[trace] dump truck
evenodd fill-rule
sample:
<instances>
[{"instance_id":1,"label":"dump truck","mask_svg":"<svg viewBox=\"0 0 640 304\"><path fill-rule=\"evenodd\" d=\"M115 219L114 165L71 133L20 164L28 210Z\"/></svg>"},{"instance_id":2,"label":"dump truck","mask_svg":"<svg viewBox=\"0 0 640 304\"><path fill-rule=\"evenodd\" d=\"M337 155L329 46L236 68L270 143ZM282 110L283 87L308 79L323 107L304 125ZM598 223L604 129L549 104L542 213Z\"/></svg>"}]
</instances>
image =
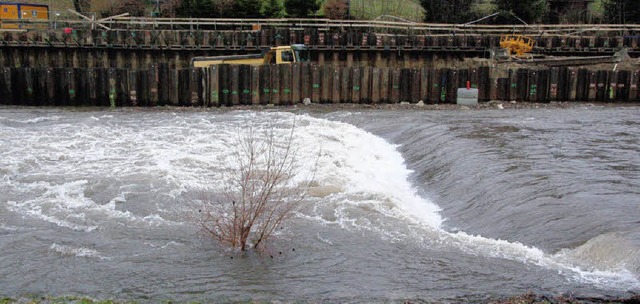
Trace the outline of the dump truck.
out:
<instances>
[{"instance_id":1,"label":"dump truck","mask_svg":"<svg viewBox=\"0 0 640 304\"><path fill-rule=\"evenodd\" d=\"M273 64L289 64L297 62L309 61L306 46L299 44L288 46L279 46L270 48L260 54L239 55L217 56L204 56L192 58L191 63L192 67L207 67L211 65L222 64L254 65Z\"/></svg>"}]
</instances>

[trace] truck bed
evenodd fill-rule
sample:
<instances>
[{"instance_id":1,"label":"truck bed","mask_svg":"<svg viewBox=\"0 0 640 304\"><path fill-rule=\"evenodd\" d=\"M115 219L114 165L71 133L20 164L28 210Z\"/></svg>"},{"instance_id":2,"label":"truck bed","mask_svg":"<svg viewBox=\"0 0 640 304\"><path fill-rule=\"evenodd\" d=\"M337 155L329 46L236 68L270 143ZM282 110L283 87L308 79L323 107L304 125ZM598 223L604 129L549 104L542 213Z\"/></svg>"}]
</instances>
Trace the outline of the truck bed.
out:
<instances>
[{"instance_id":1,"label":"truck bed","mask_svg":"<svg viewBox=\"0 0 640 304\"><path fill-rule=\"evenodd\" d=\"M196 57L192 58L192 67L205 67L214 64L232 63L235 64L258 64L262 63L263 54L251 54L249 55L236 55L214 56L204 56Z\"/></svg>"}]
</instances>

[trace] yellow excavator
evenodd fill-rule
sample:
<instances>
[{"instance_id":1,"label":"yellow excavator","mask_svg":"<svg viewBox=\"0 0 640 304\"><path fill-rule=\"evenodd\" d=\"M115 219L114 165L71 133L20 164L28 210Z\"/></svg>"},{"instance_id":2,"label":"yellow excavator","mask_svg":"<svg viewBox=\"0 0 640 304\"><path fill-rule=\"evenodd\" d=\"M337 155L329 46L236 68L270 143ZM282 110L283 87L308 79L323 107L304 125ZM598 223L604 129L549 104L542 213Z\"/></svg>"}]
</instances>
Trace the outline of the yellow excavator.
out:
<instances>
[{"instance_id":1,"label":"yellow excavator","mask_svg":"<svg viewBox=\"0 0 640 304\"><path fill-rule=\"evenodd\" d=\"M521 57L527 57L529 53L533 50L535 40L530 37L516 34L512 34L510 35L502 35L500 39L500 47L507 51L508 55L512 56Z\"/></svg>"}]
</instances>

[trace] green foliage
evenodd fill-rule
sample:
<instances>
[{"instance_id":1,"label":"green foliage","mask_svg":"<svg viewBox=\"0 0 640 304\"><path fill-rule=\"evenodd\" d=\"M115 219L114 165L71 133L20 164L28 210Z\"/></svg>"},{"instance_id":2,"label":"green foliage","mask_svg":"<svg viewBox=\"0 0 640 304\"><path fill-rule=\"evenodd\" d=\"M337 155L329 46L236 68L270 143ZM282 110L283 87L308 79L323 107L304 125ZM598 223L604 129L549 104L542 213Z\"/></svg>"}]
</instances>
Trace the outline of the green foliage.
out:
<instances>
[{"instance_id":1,"label":"green foliage","mask_svg":"<svg viewBox=\"0 0 640 304\"><path fill-rule=\"evenodd\" d=\"M495 0L498 10L509 12L513 14L528 23L539 23L544 21L549 11L549 5L547 0ZM519 23L518 19L514 19L509 22L512 23Z\"/></svg>"},{"instance_id":2,"label":"green foliage","mask_svg":"<svg viewBox=\"0 0 640 304\"><path fill-rule=\"evenodd\" d=\"M604 5L605 16L605 20L609 23L622 24L636 24L640 23L640 5L638 5L637 0L605 0Z\"/></svg>"},{"instance_id":3,"label":"green foliage","mask_svg":"<svg viewBox=\"0 0 640 304\"><path fill-rule=\"evenodd\" d=\"M8 304L13 303L16 301L10 298L0 298L0 304Z\"/></svg>"},{"instance_id":4,"label":"green foliage","mask_svg":"<svg viewBox=\"0 0 640 304\"><path fill-rule=\"evenodd\" d=\"M263 7L263 0L236 0L235 7L235 12L234 17L241 18L261 18L262 16L261 11Z\"/></svg>"},{"instance_id":5,"label":"green foliage","mask_svg":"<svg viewBox=\"0 0 640 304\"><path fill-rule=\"evenodd\" d=\"M320 9L320 5L317 1L313 0L284 0L284 4L287 13L289 17L296 18L302 18L310 16L316 13Z\"/></svg>"},{"instance_id":6,"label":"green foliage","mask_svg":"<svg viewBox=\"0 0 640 304\"><path fill-rule=\"evenodd\" d=\"M180 2L177 2L177 6L175 9L175 13L177 17L205 18L210 17L215 17L215 10L214 3L210 0L184 0Z\"/></svg>"},{"instance_id":7,"label":"green foliage","mask_svg":"<svg viewBox=\"0 0 640 304\"><path fill-rule=\"evenodd\" d=\"M605 0L596 0L588 4L587 17L587 22L590 23L597 23L601 22L604 18L605 14L605 10L604 5Z\"/></svg>"},{"instance_id":8,"label":"green foliage","mask_svg":"<svg viewBox=\"0 0 640 304\"><path fill-rule=\"evenodd\" d=\"M470 10L473 0L421 0L420 3L425 11L425 22L438 23L464 23L472 21L473 16Z\"/></svg>"},{"instance_id":9,"label":"green foliage","mask_svg":"<svg viewBox=\"0 0 640 304\"><path fill-rule=\"evenodd\" d=\"M261 15L265 18L282 18L286 16L286 12L285 7L283 0L266 0L262 2L262 7L260 11Z\"/></svg>"},{"instance_id":10,"label":"green foliage","mask_svg":"<svg viewBox=\"0 0 640 304\"><path fill-rule=\"evenodd\" d=\"M492 14L496 12L497 11L497 7L494 1L492 0L475 0L471 5L470 9L471 13L474 17L474 19L478 19Z\"/></svg>"},{"instance_id":11,"label":"green foliage","mask_svg":"<svg viewBox=\"0 0 640 304\"><path fill-rule=\"evenodd\" d=\"M424 11L417 0L398 0L394 1L382 0L350 0L350 15L355 19L370 20L382 16L394 16L406 20L419 22L424 20Z\"/></svg>"}]
</instances>

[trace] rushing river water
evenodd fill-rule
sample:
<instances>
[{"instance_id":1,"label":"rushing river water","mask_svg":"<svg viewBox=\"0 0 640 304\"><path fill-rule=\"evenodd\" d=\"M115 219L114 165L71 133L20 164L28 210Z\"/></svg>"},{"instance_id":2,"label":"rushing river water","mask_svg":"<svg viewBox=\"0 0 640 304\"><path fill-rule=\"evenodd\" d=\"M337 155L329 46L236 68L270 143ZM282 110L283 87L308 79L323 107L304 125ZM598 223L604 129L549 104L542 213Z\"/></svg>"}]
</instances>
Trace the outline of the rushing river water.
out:
<instances>
[{"instance_id":1,"label":"rushing river water","mask_svg":"<svg viewBox=\"0 0 640 304\"><path fill-rule=\"evenodd\" d=\"M234 112L106 111L79 112L54 109L0 108L0 295L16 297L24 295L84 295L92 297L156 301L292 300L378 302L420 298L429 301L479 301L529 292L597 296L629 296L640 291L640 108L583 108L559 110L407 111L344 111L316 114L238 111ZM303 164L317 163L315 180L327 192L310 200L275 237L264 254L229 252L201 235L193 223L192 192L204 183L215 182L225 157L234 148L230 139L248 124L265 125L286 133L295 116L295 142L300 145L299 158Z\"/></svg>"}]
</instances>

